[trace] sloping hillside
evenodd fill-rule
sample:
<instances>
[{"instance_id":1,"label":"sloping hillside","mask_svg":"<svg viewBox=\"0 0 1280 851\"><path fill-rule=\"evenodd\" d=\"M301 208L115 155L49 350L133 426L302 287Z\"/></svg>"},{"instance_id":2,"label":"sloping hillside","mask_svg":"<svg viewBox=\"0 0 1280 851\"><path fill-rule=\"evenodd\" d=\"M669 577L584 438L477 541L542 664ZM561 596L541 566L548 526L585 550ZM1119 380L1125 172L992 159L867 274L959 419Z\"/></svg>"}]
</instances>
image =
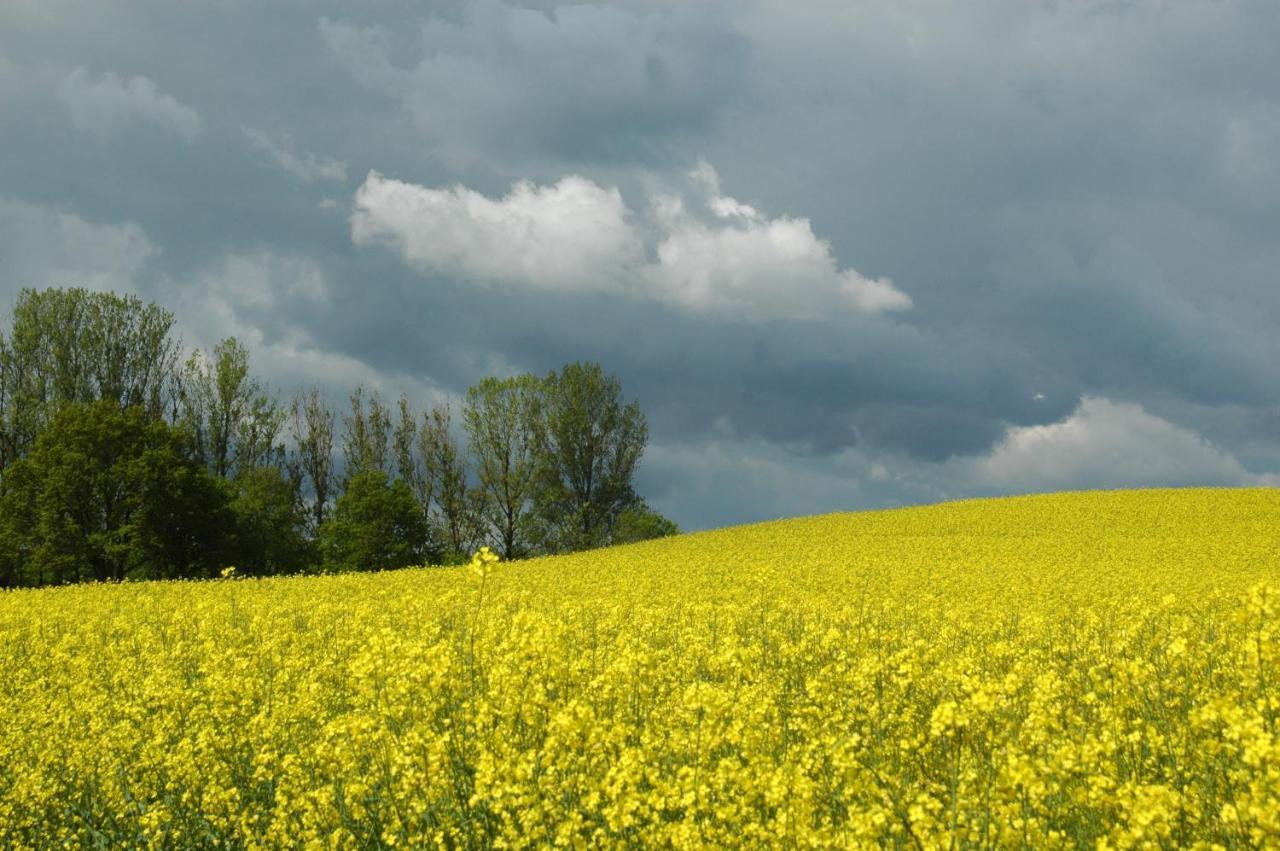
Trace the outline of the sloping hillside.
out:
<instances>
[{"instance_id":1,"label":"sloping hillside","mask_svg":"<svg viewBox=\"0 0 1280 851\"><path fill-rule=\"evenodd\" d=\"M1280 687L1280 491L1199 489L1058 494L785 520L531 562L323 577L63 588L0 594L0 844L17 847L64 843L177 847L588 846L894 846L1194 844L1255 845L1280 841Z\"/></svg>"}]
</instances>

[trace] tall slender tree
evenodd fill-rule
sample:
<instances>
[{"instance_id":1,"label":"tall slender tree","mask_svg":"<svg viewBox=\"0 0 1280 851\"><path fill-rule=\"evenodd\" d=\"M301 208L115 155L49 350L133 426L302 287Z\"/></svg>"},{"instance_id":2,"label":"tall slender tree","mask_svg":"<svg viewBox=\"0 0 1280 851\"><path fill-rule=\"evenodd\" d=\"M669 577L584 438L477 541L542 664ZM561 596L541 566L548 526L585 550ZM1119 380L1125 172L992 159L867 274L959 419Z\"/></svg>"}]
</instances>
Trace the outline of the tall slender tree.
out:
<instances>
[{"instance_id":1,"label":"tall slender tree","mask_svg":"<svg viewBox=\"0 0 1280 851\"><path fill-rule=\"evenodd\" d=\"M398 416L392 435L392 448L397 476L407 484L425 513L429 511L433 496L431 483L426 474L424 457L420 450L420 429L417 418L407 397L401 395L397 406Z\"/></svg>"},{"instance_id":2,"label":"tall slender tree","mask_svg":"<svg viewBox=\"0 0 1280 851\"><path fill-rule=\"evenodd\" d=\"M216 477L233 478L241 472L261 466L280 466L284 449L278 442L287 415L266 387L250 374L249 353L233 336L217 344L211 353L196 350L187 361L182 390L182 421L189 429L193 439L195 454Z\"/></svg>"},{"instance_id":3,"label":"tall slender tree","mask_svg":"<svg viewBox=\"0 0 1280 851\"><path fill-rule=\"evenodd\" d=\"M309 512L311 534L316 534L326 518L333 482L333 465L335 414L325 401L318 387L313 387L299 393L293 401L291 408L291 428L293 443L293 477L309 486L311 498Z\"/></svg>"},{"instance_id":4,"label":"tall slender tree","mask_svg":"<svg viewBox=\"0 0 1280 851\"><path fill-rule=\"evenodd\" d=\"M510 560L528 552L527 519L534 491L536 467L535 423L540 407L543 384L531 374L506 379L486 378L468 390L463 408L463 422L468 438L468 446L477 477L486 497L485 518L502 557Z\"/></svg>"},{"instance_id":5,"label":"tall slender tree","mask_svg":"<svg viewBox=\"0 0 1280 851\"><path fill-rule=\"evenodd\" d=\"M357 387L350 397L350 411L343 419L342 446L346 465L343 472L344 489L353 477L361 472L376 471L387 474L393 469L390 463L391 413L382 402L379 393L375 390L367 398L363 387Z\"/></svg>"},{"instance_id":6,"label":"tall slender tree","mask_svg":"<svg viewBox=\"0 0 1280 851\"><path fill-rule=\"evenodd\" d=\"M466 454L452 434L450 407L446 404L437 404L424 419L421 441L424 450L425 474L434 484L435 503L438 510L433 520L439 528L449 556L454 558L464 556L480 543L483 537L484 494L480 489L470 487L468 479L468 462Z\"/></svg>"}]
</instances>

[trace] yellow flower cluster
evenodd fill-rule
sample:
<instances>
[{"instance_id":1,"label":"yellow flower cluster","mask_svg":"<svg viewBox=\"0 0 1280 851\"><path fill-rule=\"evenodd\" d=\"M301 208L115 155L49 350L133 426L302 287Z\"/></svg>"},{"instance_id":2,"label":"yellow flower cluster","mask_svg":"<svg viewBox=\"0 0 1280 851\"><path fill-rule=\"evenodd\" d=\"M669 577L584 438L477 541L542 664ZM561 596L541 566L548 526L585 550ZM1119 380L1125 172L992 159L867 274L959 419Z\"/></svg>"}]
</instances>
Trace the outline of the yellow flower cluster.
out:
<instances>
[{"instance_id":1,"label":"yellow flower cluster","mask_svg":"<svg viewBox=\"0 0 1280 851\"><path fill-rule=\"evenodd\" d=\"M469 570L474 575L483 578L487 576L491 571L491 567L499 561L499 557L487 546L483 546L475 553L474 553L469 564Z\"/></svg>"},{"instance_id":2,"label":"yellow flower cluster","mask_svg":"<svg viewBox=\"0 0 1280 851\"><path fill-rule=\"evenodd\" d=\"M739 847L1059 848L1256 847L1280 844L1280 492L1256 488L1063 494L782 521L491 568L491 554L466 567L304 578L72 587L0 594L0 847L308 848Z\"/></svg>"}]
</instances>

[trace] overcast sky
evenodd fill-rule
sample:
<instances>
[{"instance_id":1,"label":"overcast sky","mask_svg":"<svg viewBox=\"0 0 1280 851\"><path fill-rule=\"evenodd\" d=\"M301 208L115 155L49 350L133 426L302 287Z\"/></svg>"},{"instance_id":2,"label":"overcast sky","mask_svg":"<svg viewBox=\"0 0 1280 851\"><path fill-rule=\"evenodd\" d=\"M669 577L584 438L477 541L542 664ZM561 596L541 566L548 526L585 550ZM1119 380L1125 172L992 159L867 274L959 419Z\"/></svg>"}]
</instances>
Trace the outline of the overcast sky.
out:
<instances>
[{"instance_id":1,"label":"overcast sky","mask_svg":"<svg viewBox=\"0 0 1280 851\"><path fill-rule=\"evenodd\" d=\"M292 0L5 0L0 6L0 301L7 310L20 288L69 285L133 292L173 310L187 345L205 347L230 334L249 344L257 371L284 394L316 381L341 398L358 382L423 402L458 395L483 375L545 372L577 359L599 360L648 413L651 435L638 483L653 504L689 530L795 514L926 502L971 495L1146 485L1280 485L1280 3L1257 2L955 2L804 0L590 4Z\"/></svg>"}]
</instances>

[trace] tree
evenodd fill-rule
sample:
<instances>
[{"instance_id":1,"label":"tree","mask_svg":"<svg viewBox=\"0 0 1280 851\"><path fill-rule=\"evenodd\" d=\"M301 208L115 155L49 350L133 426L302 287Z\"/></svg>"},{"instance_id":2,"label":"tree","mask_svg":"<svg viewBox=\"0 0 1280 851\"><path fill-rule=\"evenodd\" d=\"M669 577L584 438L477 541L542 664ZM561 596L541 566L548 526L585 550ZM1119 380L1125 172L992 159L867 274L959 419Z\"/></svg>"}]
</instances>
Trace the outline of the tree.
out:
<instances>
[{"instance_id":1,"label":"tree","mask_svg":"<svg viewBox=\"0 0 1280 851\"><path fill-rule=\"evenodd\" d=\"M398 419L392 435L392 443L396 474L410 487L425 514L429 512L434 498L434 480L428 476L421 437L422 432L408 399L402 395L398 403ZM424 413L424 423L429 420Z\"/></svg>"},{"instance_id":2,"label":"tree","mask_svg":"<svg viewBox=\"0 0 1280 851\"><path fill-rule=\"evenodd\" d=\"M423 451L425 474L432 483L438 512L435 523L440 529L446 551L446 558L452 561L465 557L483 539L484 491L469 486L468 478L467 457L451 434L451 411L446 404L434 406L429 414L425 416L420 437Z\"/></svg>"},{"instance_id":3,"label":"tree","mask_svg":"<svg viewBox=\"0 0 1280 851\"><path fill-rule=\"evenodd\" d=\"M677 524L655 511L642 499L638 499L620 511L613 525L610 543L615 544L623 544L676 535L681 532Z\"/></svg>"},{"instance_id":4,"label":"tree","mask_svg":"<svg viewBox=\"0 0 1280 851\"><path fill-rule=\"evenodd\" d=\"M290 465L294 480L309 483L311 491L309 525L311 534L316 536L327 515L332 478L335 414L326 404L317 387L301 393L294 399L291 410L291 423L294 448Z\"/></svg>"},{"instance_id":5,"label":"tree","mask_svg":"<svg viewBox=\"0 0 1280 851\"><path fill-rule=\"evenodd\" d=\"M485 517L503 559L515 558L527 552L527 517L534 490L536 466L534 428L542 393L541 383L531 374L506 379L486 378L468 390L463 409L463 421L476 474L486 497Z\"/></svg>"},{"instance_id":6,"label":"tree","mask_svg":"<svg viewBox=\"0 0 1280 851\"><path fill-rule=\"evenodd\" d=\"M40 540L36 534L39 521L37 501L33 496L40 488L39 472L26 463L18 462L9 466L0 482L0 575L0 587L14 587L25 584L43 584L42 578L31 571L31 555Z\"/></svg>"},{"instance_id":7,"label":"tree","mask_svg":"<svg viewBox=\"0 0 1280 851\"><path fill-rule=\"evenodd\" d=\"M211 354L196 350L188 360L183 380L181 421L190 429L196 455L216 477L233 478L241 472L255 467L281 463L283 449L276 443L287 416L266 388L250 375L248 350L231 336L215 346Z\"/></svg>"},{"instance_id":8,"label":"tree","mask_svg":"<svg viewBox=\"0 0 1280 851\"><path fill-rule=\"evenodd\" d=\"M4 471L14 461L21 457L34 437L35 425L30 419L31 411L18 403L26 382L24 374L28 362L15 353L13 346L0 331L0 472Z\"/></svg>"},{"instance_id":9,"label":"tree","mask_svg":"<svg viewBox=\"0 0 1280 851\"><path fill-rule=\"evenodd\" d=\"M376 470L365 470L354 475L337 501L332 514L321 527L319 536L324 568L329 571L382 570L429 563L438 559L439 552L432 539L425 517L409 487L401 480L390 481L384 472Z\"/></svg>"},{"instance_id":10,"label":"tree","mask_svg":"<svg viewBox=\"0 0 1280 851\"><path fill-rule=\"evenodd\" d=\"M74 289L22 290L14 307L12 328L7 338L0 334L0 470L27 454L39 432L62 405L107 400L122 408L137 405L153 417L172 414L178 393L180 344L172 334L174 315L136 297Z\"/></svg>"},{"instance_id":11,"label":"tree","mask_svg":"<svg viewBox=\"0 0 1280 851\"><path fill-rule=\"evenodd\" d=\"M185 453L188 437L136 405L121 409L115 400L64 404L38 436L28 456L14 463L6 474L0 506L0 551L10 562L3 572L24 584L35 585L70 581L169 578L213 575L223 561L234 522L224 489Z\"/></svg>"},{"instance_id":12,"label":"tree","mask_svg":"<svg viewBox=\"0 0 1280 851\"><path fill-rule=\"evenodd\" d=\"M634 502L633 475L647 441L647 423L637 403L623 404L620 383L615 376L606 376L598 363L580 362L566 365L559 373L550 373L545 380L544 399L534 430L538 472L534 501L544 547L552 551L571 551L605 544L619 512Z\"/></svg>"},{"instance_id":13,"label":"tree","mask_svg":"<svg viewBox=\"0 0 1280 851\"><path fill-rule=\"evenodd\" d=\"M391 418L389 409L383 404L376 390L369 396L367 412L363 386L357 388L350 398L350 413L343 418L343 429L342 444L346 464L343 475L344 488L358 474L371 471L390 473L389 444L391 429Z\"/></svg>"},{"instance_id":14,"label":"tree","mask_svg":"<svg viewBox=\"0 0 1280 851\"><path fill-rule=\"evenodd\" d=\"M235 519L235 527L231 560L239 572L249 575L265 575L303 572L313 565L315 558L312 546L304 534L308 519L297 482L288 477L278 467L262 466L242 470L231 483L232 493L230 507Z\"/></svg>"}]
</instances>

